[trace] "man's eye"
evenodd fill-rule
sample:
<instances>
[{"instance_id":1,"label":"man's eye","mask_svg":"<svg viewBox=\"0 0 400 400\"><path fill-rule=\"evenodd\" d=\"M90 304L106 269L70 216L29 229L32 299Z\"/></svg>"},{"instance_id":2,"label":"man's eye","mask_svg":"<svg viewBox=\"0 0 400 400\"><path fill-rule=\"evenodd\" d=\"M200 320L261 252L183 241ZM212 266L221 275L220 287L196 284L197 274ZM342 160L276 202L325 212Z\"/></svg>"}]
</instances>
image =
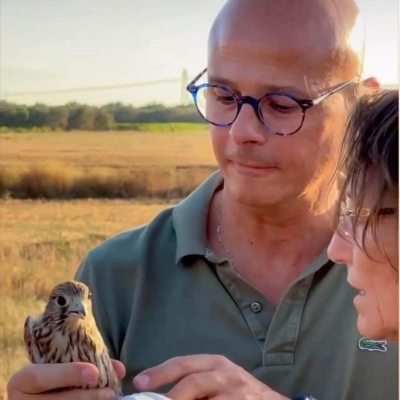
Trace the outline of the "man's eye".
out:
<instances>
[{"instance_id":1,"label":"man's eye","mask_svg":"<svg viewBox=\"0 0 400 400\"><path fill-rule=\"evenodd\" d=\"M216 97L218 101L224 104L231 104L235 102L234 98L231 96L218 96Z\"/></svg>"},{"instance_id":2,"label":"man's eye","mask_svg":"<svg viewBox=\"0 0 400 400\"><path fill-rule=\"evenodd\" d=\"M215 100L224 104L230 104L235 103L235 99L233 95L227 91L223 89L218 88L214 88L214 89L211 94L212 96Z\"/></svg>"},{"instance_id":3,"label":"man's eye","mask_svg":"<svg viewBox=\"0 0 400 400\"><path fill-rule=\"evenodd\" d=\"M293 105L283 104L275 102L271 102L269 105L269 107L278 112L283 113L290 113L298 111L299 106Z\"/></svg>"}]
</instances>

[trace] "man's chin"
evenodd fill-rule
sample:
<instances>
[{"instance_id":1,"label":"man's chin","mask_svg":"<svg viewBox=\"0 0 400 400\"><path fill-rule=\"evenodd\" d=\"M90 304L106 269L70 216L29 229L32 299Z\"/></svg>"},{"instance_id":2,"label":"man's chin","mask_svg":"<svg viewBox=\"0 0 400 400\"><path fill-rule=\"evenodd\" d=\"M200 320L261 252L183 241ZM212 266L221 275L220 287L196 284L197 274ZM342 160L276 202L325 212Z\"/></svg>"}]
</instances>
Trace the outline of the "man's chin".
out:
<instances>
[{"instance_id":1,"label":"man's chin","mask_svg":"<svg viewBox=\"0 0 400 400\"><path fill-rule=\"evenodd\" d=\"M230 197L239 203L250 206L263 207L269 207L280 204L281 202L285 200L285 196L279 190L275 185L263 185L262 182L255 182L251 180L247 180L244 182L240 180L231 180L229 183L225 182L225 186L228 192Z\"/></svg>"}]
</instances>

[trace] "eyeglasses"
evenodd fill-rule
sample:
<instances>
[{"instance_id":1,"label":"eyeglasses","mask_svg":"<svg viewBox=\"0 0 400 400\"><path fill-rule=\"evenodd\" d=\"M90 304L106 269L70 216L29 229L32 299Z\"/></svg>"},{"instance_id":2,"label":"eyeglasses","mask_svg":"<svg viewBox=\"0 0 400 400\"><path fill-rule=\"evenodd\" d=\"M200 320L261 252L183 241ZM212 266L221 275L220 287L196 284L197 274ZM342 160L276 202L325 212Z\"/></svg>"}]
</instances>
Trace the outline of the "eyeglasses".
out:
<instances>
[{"instance_id":1,"label":"eyeglasses","mask_svg":"<svg viewBox=\"0 0 400 400\"><path fill-rule=\"evenodd\" d=\"M342 210L339 216L339 220L338 231L345 236L349 237L353 236L353 234L355 223L355 219L357 215L355 210ZM392 208L388 207L386 208L382 208L378 210L378 216L391 215L396 215L399 209L395 208ZM371 210L367 209L361 209L357 217L362 219L366 218L371 214Z\"/></svg>"},{"instance_id":2,"label":"eyeglasses","mask_svg":"<svg viewBox=\"0 0 400 400\"><path fill-rule=\"evenodd\" d=\"M299 99L290 93L278 92L271 92L258 99L250 96L238 96L228 88L222 85L205 83L197 86L196 83L207 71L207 67L187 85L187 90L192 96L196 107L200 115L210 124L221 127L226 127L232 125L238 116L243 105L248 104L252 106L257 117L265 127L275 134L283 136L294 134L300 130L304 121L306 111L347 86L358 81L358 79L347 81L341 84L334 89L323 94L314 100L306 99Z\"/></svg>"}]
</instances>

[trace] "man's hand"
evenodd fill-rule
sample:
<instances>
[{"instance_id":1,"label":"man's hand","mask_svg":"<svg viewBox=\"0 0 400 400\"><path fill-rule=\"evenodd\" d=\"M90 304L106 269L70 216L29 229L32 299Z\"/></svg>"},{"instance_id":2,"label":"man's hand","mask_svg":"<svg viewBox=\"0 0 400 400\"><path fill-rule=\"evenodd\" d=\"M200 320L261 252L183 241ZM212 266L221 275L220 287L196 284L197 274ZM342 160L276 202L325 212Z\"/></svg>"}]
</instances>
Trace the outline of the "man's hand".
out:
<instances>
[{"instance_id":1,"label":"man's hand","mask_svg":"<svg viewBox=\"0 0 400 400\"><path fill-rule=\"evenodd\" d=\"M224 357L216 355L193 355L173 358L156 367L148 369L135 377L133 381L136 388L141 391L153 391L162 386L173 383L177 384L165 395L173 400L194 400L198 399L229 400L288 400L265 385L241 368Z\"/></svg>"},{"instance_id":2,"label":"man's hand","mask_svg":"<svg viewBox=\"0 0 400 400\"><path fill-rule=\"evenodd\" d=\"M85 363L65 363L63 364L31 364L16 372L10 379L7 386L8 400L101 400L116 399L116 396L112 390L108 389L64 389L66 388L77 387L97 382L99 375L99 371L93 364ZM125 374L125 369L122 363L118 361L113 361L114 368L119 379L123 378Z\"/></svg>"}]
</instances>

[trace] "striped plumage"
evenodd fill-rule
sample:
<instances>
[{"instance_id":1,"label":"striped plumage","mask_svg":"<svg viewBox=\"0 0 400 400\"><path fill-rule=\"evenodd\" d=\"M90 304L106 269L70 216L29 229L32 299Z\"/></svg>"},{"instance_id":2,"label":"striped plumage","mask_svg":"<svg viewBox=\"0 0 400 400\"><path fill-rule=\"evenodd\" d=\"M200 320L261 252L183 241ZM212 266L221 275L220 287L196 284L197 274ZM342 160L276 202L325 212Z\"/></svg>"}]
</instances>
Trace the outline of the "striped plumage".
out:
<instances>
[{"instance_id":1,"label":"striped plumage","mask_svg":"<svg viewBox=\"0 0 400 400\"><path fill-rule=\"evenodd\" d=\"M27 317L24 327L24 339L29 358L32 363L56 363L79 362L89 362L95 365L99 370L100 374L99 383L89 388L100 388L109 387L115 391L118 395L122 395L121 386L113 367L105 344L98 329L91 310L91 295L87 286L79 282L73 281L67 281L56 286L51 293L43 314L37 319L31 316Z\"/></svg>"}]
</instances>

